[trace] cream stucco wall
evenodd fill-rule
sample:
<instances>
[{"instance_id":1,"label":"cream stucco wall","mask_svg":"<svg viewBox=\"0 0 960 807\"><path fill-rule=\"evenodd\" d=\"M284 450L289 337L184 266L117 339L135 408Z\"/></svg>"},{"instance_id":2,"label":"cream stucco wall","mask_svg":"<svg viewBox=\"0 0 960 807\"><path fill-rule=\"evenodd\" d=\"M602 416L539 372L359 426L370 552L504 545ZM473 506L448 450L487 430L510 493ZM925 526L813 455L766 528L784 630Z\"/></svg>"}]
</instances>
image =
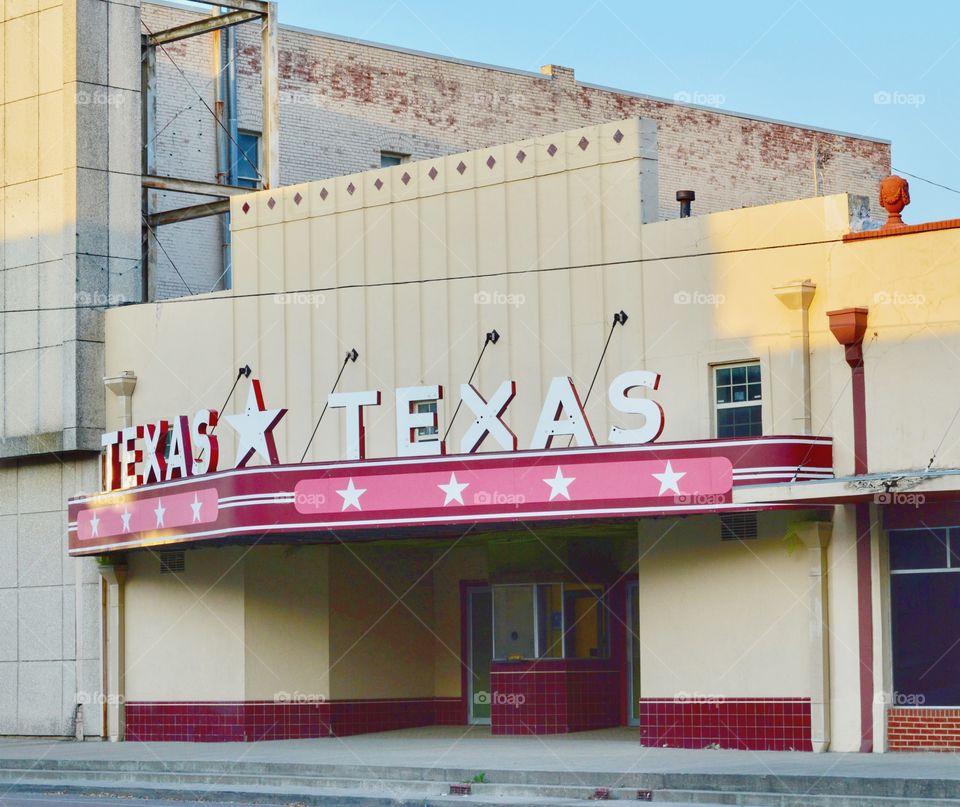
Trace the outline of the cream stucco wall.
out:
<instances>
[{"instance_id":1,"label":"cream stucco wall","mask_svg":"<svg viewBox=\"0 0 960 807\"><path fill-rule=\"evenodd\" d=\"M330 697L329 686L329 546L294 545L286 546L256 547L244 557L244 600L245 696L247 700L274 700L286 697L313 700Z\"/></svg>"},{"instance_id":2,"label":"cream stucco wall","mask_svg":"<svg viewBox=\"0 0 960 807\"><path fill-rule=\"evenodd\" d=\"M760 518L758 539L742 541L721 541L719 519L709 516L642 522L640 536L639 589L640 604L641 686L643 697L810 697L811 663L806 646L810 617L807 605L810 581L806 551L787 540L791 515L765 512Z\"/></svg>"},{"instance_id":3,"label":"cream stucco wall","mask_svg":"<svg viewBox=\"0 0 960 807\"><path fill-rule=\"evenodd\" d=\"M703 438L713 435L710 363L758 358L764 370L764 430L769 433L796 433L804 428L801 313L787 309L772 290L795 279L809 279L818 286L810 310L812 432L834 435L838 474L852 471L848 369L827 324L826 311L852 305L870 306L867 375L872 470L923 467L953 414L949 396L932 396L920 417L914 387L927 372L931 383L960 356L960 302L942 293L960 248L952 230L858 243L841 243L848 221L846 196L824 197L641 226L638 215L646 147L641 125L633 120L510 146L252 195L235 201L235 292L107 313L108 372L132 368L139 376L133 415L137 423L217 404L241 364L248 362L261 380L268 405L285 405L290 410L276 431L282 461L298 461L347 349L357 347L361 359L345 369L340 390L381 389L384 403L366 412L368 456L395 455L394 387L442 383L441 424L449 422L487 331L496 328L504 338L484 355L474 384L488 396L504 378L516 378L519 392L504 418L527 446L550 377L570 374L584 395L603 347L613 311L624 308L631 320L615 333L586 411L601 443L615 418L605 398L606 383L625 369L653 369L663 376L656 397L667 413L663 440ZM323 421L307 457L341 458L344 450L343 414L332 409ZM960 465L960 441L946 440L938 463ZM460 416L450 433L450 451L456 451L468 419ZM233 433L219 430L224 462L233 454ZM581 136L601 147L588 156L576 144ZM543 149L555 139L561 146L552 164ZM235 411L246 402L243 388L228 408ZM510 154L524 147L531 155L521 164ZM614 149L612 128L629 133ZM440 170L435 185L427 175L432 167Z\"/></svg>"},{"instance_id":4,"label":"cream stucco wall","mask_svg":"<svg viewBox=\"0 0 960 807\"><path fill-rule=\"evenodd\" d=\"M432 626L435 636L434 676L435 684L434 694L438 697L458 697L461 693L461 671L466 659L461 660L461 581L484 581L488 579L486 549L481 546L436 550L434 573L434 609Z\"/></svg>"},{"instance_id":5,"label":"cream stucco wall","mask_svg":"<svg viewBox=\"0 0 960 807\"><path fill-rule=\"evenodd\" d=\"M432 551L409 549L400 552L391 547L375 546L340 546L330 552L330 601L335 611L330 634L330 696L335 699L390 697L432 697L434 693L434 671L435 635L433 629L433 600Z\"/></svg>"},{"instance_id":6,"label":"cream stucco wall","mask_svg":"<svg viewBox=\"0 0 960 807\"><path fill-rule=\"evenodd\" d=\"M164 701L243 700L244 694L246 648L244 617L244 551L239 548L221 548L194 551L188 554L184 572L160 574L158 555L151 551L130 553L126 586L125 657L126 699L133 701Z\"/></svg>"},{"instance_id":7,"label":"cream stucco wall","mask_svg":"<svg viewBox=\"0 0 960 807\"><path fill-rule=\"evenodd\" d=\"M127 694L128 700L309 700L390 697L457 697L460 693L460 581L486 579L486 549L481 546L457 546L396 551L393 547L328 545L262 546L245 551L223 548L186 552L184 573L159 575L159 557L150 550L131 554L126 588Z\"/></svg>"}]
</instances>

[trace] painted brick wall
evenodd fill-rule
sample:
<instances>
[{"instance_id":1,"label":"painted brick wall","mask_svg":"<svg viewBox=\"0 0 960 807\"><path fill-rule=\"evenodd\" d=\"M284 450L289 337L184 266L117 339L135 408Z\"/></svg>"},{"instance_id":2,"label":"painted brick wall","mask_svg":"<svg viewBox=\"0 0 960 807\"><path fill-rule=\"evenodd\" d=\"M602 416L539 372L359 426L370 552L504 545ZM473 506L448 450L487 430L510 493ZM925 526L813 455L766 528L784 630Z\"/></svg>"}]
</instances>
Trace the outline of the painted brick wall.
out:
<instances>
[{"instance_id":1,"label":"painted brick wall","mask_svg":"<svg viewBox=\"0 0 960 807\"><path fill-rule=\"evenodd\" d=\"M676 189L693 188L698 193L694 211L702 213L845 191L868 196L876 209L877 182L890 171L889 144L771 122L576 83L573 70L554 66L548 75L498 69L340 39L285 27L280 33L281 85L281 180L290 184L377 167L381 150L399 151L420 159L628 117L651 117L658 125L660 217L677 216ZM215 168L215 129L210 115L163 53L158 56L158 127L166 127L157 138L159 167L162 172L212 180ZM175 225L163 234L164 247L194 290L214 287L220 271L218 226L210 221ZM259 26L249 24L238 27L240 127L260 130ZM212 107L211 36L168 45L167 50ZM190 12L168 6L144 3L143 20L153 31L190 19ZM184 284L162 264L156 292L161 296L184 293ZM814 162L818 165L818 185L814 184Z\"/></svg>"},{"instance_id":2,"label":"painted brick wall","mask_svg":"<svg viewBox=\"0 0 960 807\"><path fill-rule=\"evenodd\" d=\"M889 708L887 714L888 750L893 751L960 751L960 708Z\"/></svg>"}]
</instances>

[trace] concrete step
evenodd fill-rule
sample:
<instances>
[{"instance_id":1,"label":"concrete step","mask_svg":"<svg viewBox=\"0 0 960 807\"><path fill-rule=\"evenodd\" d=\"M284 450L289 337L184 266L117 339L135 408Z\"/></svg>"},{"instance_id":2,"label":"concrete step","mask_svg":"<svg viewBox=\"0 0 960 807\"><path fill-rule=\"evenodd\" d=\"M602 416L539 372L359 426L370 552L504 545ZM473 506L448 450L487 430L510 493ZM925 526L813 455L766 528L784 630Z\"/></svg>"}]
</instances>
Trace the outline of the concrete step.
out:
<instances>
[{"instance_id":1,"label":"concrete step","mask_svg":"<svg viewBox=\"0 0 960 807\"><path fill-rule=\"evenodd\" d=\"M609 788L613 800L636 800L638 789L654 790L654 801L662 803L754 807L960 807L960 781L882 777L731 774L557 772L505 770L486 770L486 782L472 784L472 797L449 797L449 785L472 779L477 769L273 763L235 763L206 760L148 761L40 759L0 759L0 786L64 788L80 791L202 794L205 801L222 792L237 796L257 794L264 799L282 798L287 802L326 798L332 793L339 799L358 798L368 805L413 803L473 799L467 803L566 804L589 799L599 787Z\"/></svg>"},{"instance_id":2,"label":"concrete step","mask_svg":"<svg viewBox=\"0 0 960 807\"><path fill-rule=\"evenodd\" d=\"M463 780L438 781L387 779L372 774L363 778L320 776L294 776L248 775L232 773L191 773L160 771L29 771L0 769L0 788L16 781L54 787L61 784L73 786L116 788L170 789L207 794L210 790L254 790L269 793L283 793L291 796L329 790L359 794L382 794L393 797L404 796L431 797L448 795L450 784L460 784ZM587 800L594 795L596 788L587 786L486 783L470 783L473 795L496 799L515 798ZM616 797L636 799L636 790L616 790Z\"/></svg>"},{"instance_id":3,"label":"concrete step","mask_svg":"<svg viewBox=\"0 0 960 807\"><path fill-rule=\"evenodd\" d=\"M478 795L464 796L451 796L446 794L376 793L330 788L280 792L271 788L206 788L201 791L164 786L140 787L98 785L64 782L54 785L46 785L40 782L25 780L14 785L4 785L3 792L10 796L40 796L61 795L73 798L95 798L99 804L104 799L137 799L142 803L154 799L213 802L229 804L253 804L274 807L314 807L446 807L455 804L472 807L582 807L584 799L518 797ZM696 807L710 807L699 803ZM0 806L5 799L0 795Z\"/></svg>"},{"instance_id":4,"label":"concrete step","mask_svg":"<svg viewBox=\"0 0 960 807\"><path fill-rule=\"evenodd\" d=\"M742 807L960 807L960 800L952 799L843 795L805 794L777 794L757 792L729 792L719 793L715 790L661 790L654 793L654 802L684 806L715 807L719 805Z\"/></svg>"}]
</instances>

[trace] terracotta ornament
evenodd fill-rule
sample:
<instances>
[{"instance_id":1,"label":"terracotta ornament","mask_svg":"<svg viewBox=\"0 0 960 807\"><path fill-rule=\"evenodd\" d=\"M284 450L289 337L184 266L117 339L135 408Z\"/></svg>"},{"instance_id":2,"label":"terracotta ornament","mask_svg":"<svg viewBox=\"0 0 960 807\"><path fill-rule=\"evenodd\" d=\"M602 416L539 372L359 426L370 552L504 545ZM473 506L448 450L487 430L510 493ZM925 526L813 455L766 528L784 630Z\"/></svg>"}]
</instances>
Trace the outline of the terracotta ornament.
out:
<instances>
[{"instance_id":1,"label":"terracotta ornament","mask_svg":"<svg viewBox=\"0 0 960 807\"><path fill-rule=\"evenodd\" d=\"M910 201L908 180L896 175L891 175L880 181L879 201L881 205L888 213L888 219L881 229L886 230L905 226L900 213Z\"/></svg>"}]
</instances>

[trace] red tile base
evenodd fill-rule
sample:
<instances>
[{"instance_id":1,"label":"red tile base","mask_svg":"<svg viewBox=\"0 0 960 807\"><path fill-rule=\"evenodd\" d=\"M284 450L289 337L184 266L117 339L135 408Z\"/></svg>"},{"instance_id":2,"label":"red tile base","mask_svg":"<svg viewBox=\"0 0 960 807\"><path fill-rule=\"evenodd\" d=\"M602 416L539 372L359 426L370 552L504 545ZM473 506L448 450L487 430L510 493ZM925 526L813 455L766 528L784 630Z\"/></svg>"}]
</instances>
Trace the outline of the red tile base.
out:
<instances>
[{"instance_id":1,"label":"red tile base","mask_svg":"<svg viewBox=\"0 0 960 807\"><path fill-rule=\"evenodd\" d=\"M960 751L960 708L916 708L894 707L887 710L887 730L888 750L893 751Z\"/></svg>"},{"instance_id":2,"label":"red tile base","mask_svg":"<svg viewBox=\"0 0 960 807\"><path fill-rule=\"evenodd\" d=\"M764 698L758 699L734 698L693 698L689 699L640 699L640 740L644 746L701 749L715 744L723 748L747 750L783 750L812 751L811 732L811 706L809 698Z\"/></svg>"},{"instance_id":3,"label":"red tile base","mask_svg":"<svg viewBox=\"0 0 960 807\"><path fill-rule=\"evenodd\" d=\"M345 701L301 702L248 701L240 702L126 702L126 740L135 741L177 741L200 742L249 741L292 739L340 736L430 725L464 724L466 718L463 703L459 698L427 698L423 699L380 699Z\"/></svg>"},{"instance_id":4,"label":"red tile base","mask_svg":"<svg viewBox=\"0 0 960 807\"><path fill-rule=\"evenodd\" d=\"M572 660L542 660L528 662L494 663L491 669L491 732L495 735L535 735L563 733L616 726L620 724L619 671L610 667L608 661Z\"/></svg>"}]
</instances>

